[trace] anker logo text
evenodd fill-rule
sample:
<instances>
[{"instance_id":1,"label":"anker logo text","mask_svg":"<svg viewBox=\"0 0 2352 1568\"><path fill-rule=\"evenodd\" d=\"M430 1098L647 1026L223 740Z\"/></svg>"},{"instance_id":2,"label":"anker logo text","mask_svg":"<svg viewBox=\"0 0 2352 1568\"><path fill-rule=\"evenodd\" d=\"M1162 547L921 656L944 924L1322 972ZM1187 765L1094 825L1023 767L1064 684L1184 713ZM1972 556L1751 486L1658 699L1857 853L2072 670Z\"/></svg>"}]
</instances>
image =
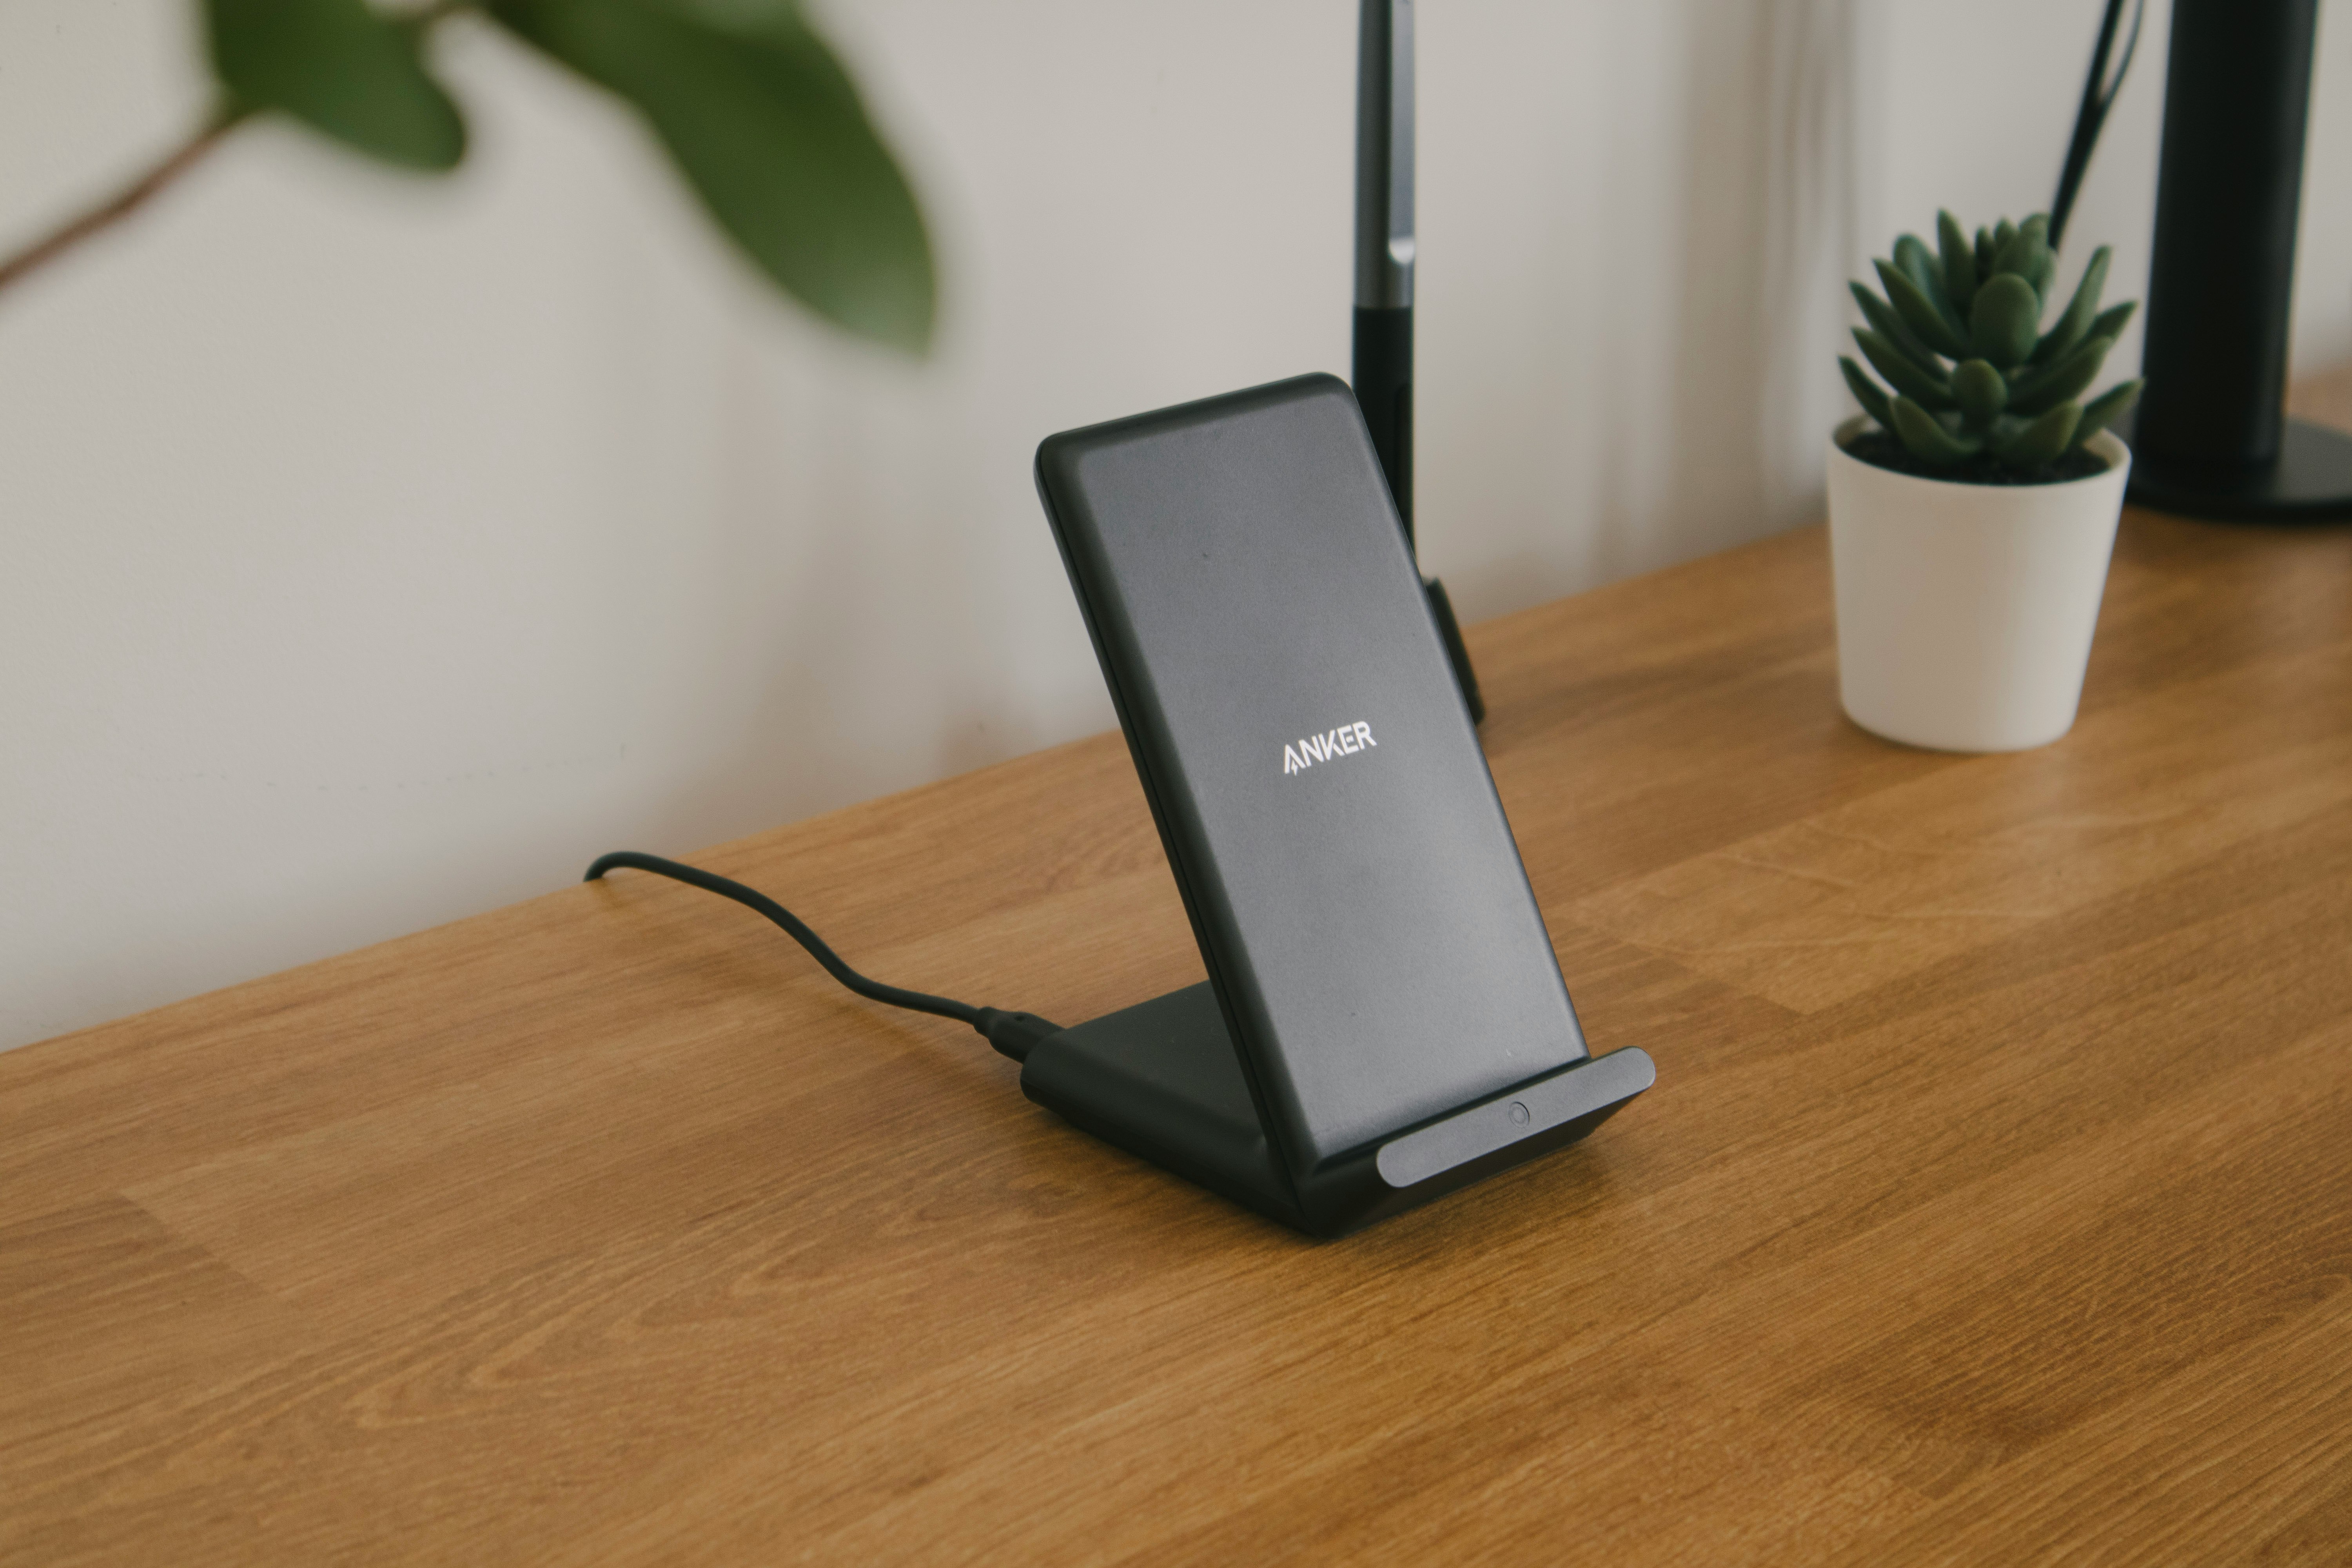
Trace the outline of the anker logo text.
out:
<instances>
[{"instance_id":1,"label":"anker logo text","mask_svg":"<svg viewBox=\"0 0 2352 1568\"><path fill-rule=\"evenodd\" d=\"M1365 721L1339 726L1320 735L1310 736L1283 748L1283 771L1286 775L1300 773L1318 763L1326 763L1377 745Z\"/></svg>"}]
</instances>

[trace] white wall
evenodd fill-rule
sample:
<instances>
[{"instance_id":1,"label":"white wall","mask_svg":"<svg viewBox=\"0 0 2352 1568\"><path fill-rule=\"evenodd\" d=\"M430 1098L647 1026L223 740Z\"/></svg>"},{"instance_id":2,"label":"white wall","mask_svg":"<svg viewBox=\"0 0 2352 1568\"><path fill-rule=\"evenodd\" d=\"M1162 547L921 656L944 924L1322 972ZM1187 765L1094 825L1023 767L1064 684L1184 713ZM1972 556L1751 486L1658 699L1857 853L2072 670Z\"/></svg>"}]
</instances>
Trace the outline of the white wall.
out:
<instances>
[{"instance_id":1,"label":"white wall","mask_svg":"<svg viewBox=\"0 0 2352 1568\"><path fill-rule=\"evenodd\" d=\"M944 253L947 326L934 362L915 367L846 345L772 301L719 247L621 115L482 31L453 39L448 60L477 131L468 168L442 184L383 174L284 131L247 133L142 220L0 302L0 1045L44 1037L562 885L604 847L690 848L1108 726L1109 709L1029 485L1029 452L1051 430L1310 369L1347 370L1351 0L1200 0L1182 7L1086 0L870 0L827 13L919 180ZM1573 591L1802 521L1818 503L1818 441L1836 410L1840 283L1895 226L2041 205L2055 169L2097 0L1928 7L1895 0L1430 0L1422 18L1421 515L1426 556L1474 618ZM173 138L201 106L184 0L17 0L0 9L0 247L34 230ZM2163 40L2160 5L2076 223L2143 270ZM2298 353L2352 350L2352 214L2308 202ZM2341 190L2352 162L2352 26L2330 14L2311 166L2314 188Z\"/></svg>"}]
</instances>

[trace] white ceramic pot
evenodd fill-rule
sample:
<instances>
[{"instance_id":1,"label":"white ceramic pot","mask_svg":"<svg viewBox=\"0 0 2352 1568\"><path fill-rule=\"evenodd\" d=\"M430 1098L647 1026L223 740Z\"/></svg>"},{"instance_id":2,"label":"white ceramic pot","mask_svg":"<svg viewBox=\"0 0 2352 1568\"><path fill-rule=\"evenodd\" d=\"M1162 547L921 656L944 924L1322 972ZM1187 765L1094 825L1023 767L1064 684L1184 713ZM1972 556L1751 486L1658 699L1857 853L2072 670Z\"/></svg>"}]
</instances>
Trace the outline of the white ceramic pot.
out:
<instances>
[{"instance_id":1,"label":"white ceramic pot","mask_svg":"<svg viewBox=\"0 0 2352 1568\"><path fill-rule=\"evenodd\" d=\"M1875 467L1848 455L1842 444L1867 424L1860 416L1839 426L1830 444L1828 479L1839 673L1843 708L1856 723L1891 740L1931 749L1974 752L2026 750L2058 740L2074 723L2126 486L2131 454L2111 432L2100 432L2086 447L2109 462L2103 473L2048 485L1988 486L1924 479Z\"/></svg>"}]
</instances>

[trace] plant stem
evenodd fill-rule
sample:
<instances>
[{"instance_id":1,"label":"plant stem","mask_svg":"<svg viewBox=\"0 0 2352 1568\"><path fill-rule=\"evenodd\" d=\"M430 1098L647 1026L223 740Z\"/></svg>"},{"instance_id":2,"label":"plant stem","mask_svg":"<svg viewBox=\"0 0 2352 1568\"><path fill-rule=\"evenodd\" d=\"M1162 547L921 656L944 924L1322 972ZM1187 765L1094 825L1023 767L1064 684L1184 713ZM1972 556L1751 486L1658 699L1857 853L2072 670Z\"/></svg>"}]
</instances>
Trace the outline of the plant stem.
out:
<instances>
[{"instance_id":1,"label":"plant stem","mask_svg":"<svg viewBox=\"0 0 2352 1568\"><path fill-rule=\"evenodd\" d=\"M0 262L0 290L4 290L85 240L131 215L205 158L226 134L249 117L251 110L227 107L213 115L187 140L114 195Z\"/></svg>"}]
</instances>

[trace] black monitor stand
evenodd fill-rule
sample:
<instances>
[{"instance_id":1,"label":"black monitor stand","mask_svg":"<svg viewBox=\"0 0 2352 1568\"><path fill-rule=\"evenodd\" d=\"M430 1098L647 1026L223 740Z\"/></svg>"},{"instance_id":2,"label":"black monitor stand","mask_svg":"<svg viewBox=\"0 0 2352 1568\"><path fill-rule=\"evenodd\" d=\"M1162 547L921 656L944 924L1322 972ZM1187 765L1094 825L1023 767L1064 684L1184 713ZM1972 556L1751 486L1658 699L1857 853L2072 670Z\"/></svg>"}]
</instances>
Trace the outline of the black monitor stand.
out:
<instances>
[{"instance_id":1,"label":"black monitor stand","mask_svg":"<svg viewBox=\"0 0 2352 1568\"><path fill-rule=\"evenodd\" d=\"M2316 0L2174 0L2143 371L2147 384L2125 436L2134 451L2128 499L2158 510L2217 521L2280 524L2352 520L2352 437L2284 416L2293 281L2316 18Z\"/></svg>"}]
</instances>

